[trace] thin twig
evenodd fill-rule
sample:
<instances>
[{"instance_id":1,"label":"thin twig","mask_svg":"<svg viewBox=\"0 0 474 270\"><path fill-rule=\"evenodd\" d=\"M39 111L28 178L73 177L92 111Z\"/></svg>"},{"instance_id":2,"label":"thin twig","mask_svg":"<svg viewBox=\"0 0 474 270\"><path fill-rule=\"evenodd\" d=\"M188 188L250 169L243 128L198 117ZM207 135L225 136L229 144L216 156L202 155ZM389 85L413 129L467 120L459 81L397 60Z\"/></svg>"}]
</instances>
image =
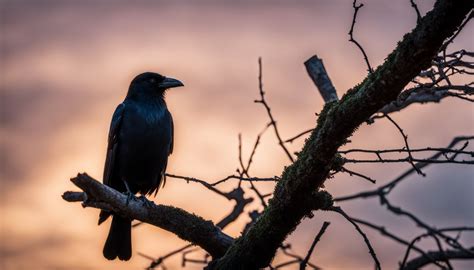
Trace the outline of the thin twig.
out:
<instances>
[{"instance_id":1,"label":"thin twig","mask_svg":"<svg viewBox=\"0 0 474 270\"><path fill-rule=\"evenodd\" d=\"M446 250L445 252L433 251L427 252L428 255L436 260L451 259L466 259L470 260L474 259L474 247L472 247L467 250ZM422 256L419 257L415 258L408 262L404 268L400 268L403 270L415 270L420 269L429 264L433 262Z\"/></svg>"},{"instance_id":2,"label":"thin twig","mask_svg":"<svg viewBox=\"0 0 474 270\"><path fill-rule=\"evenodd\" d=\"M419 168L415 166L408 142L408 137L404 132L402 128L387 114L384 116L398 129L404 140L407 151L408 156L408 160L409 162L419 175L426 176Z\"/></svg>"},{"instance_id":3,"label":"thin twig","mask_svg":"<svg viewBox=\"0 0 474 270\"><path fill-rule=\"evenodd\" d=\"M307 264L316 245L319 241L322 236L325 232L330 223L325 221L322 226L320 230L313 241L311 246L305 258L300 263L300 270L304 270L305 269Z\"/></svg>"},{"instance_id":4,"label":"thin twig","mask_svg":"<svg viewBox=\"0 0 474 270\"><path fill-rule=\"evenodd\" d=\"M360 50L362 52L363 56L368 68L369 73L373 73L373 70L369 62L368 57L365 51L361 45L354 39L353 34L354 28L356 21L357 16L359 9L363 7L365 5L363 4L357 5L357 0L354 0L353 3L354 13L351 26L349 33L348 33L350 37L349 41L354 43Z\"/></svg>"},{"instance_id":5,"label":"thin twig","mask_svg":"<svg viewBox=\"0 0 474 270\"><path fill-rule=\"evenodd\" d=\"M350 159L344 158L344 163L392 163L413 162L425 163L440 164L474 164L474 160L441 160L428 158L426 159L411 158L407 157L406 158L394 159Z\"/></svg>"},{"instance_id":6,"label":"thin twig","mask_svg":"<svg viewBox=\"0 0 474 270\"><path fill-rule=\"evenodd\" d=\"M407 217L413 221L418 227L423 228L430 234L437 235L443 238L447 244L454 248L461 249L465 249L459 242L459 241L454 238L431 226L424 222L413 214L400 208L400 207L392 205L387 199L384 195L379 195L381 204L386 206L388 210L394 214Z\"/></svg>"},{"instance_id":7,"label":"thin twig","mask_svg":"<svg viewBox=\"0 0 474 270\"><path fill-rule=\"evenodd\" d=\"M410 242L399 237L388 231L387 231L385 227L379 226L367 221L352 217L352 219L356 222L361 224L378 231L384 236L388 237L388 238L393 240L398 243L408 246L410 245ZM420 248L414 245L412 245L412 249L418 252L432 261L432 262L440 267L444 267L438 263Z\"/></svg>"},{"instance_id":8,"label":"thin twig","mask_svg":"<svg viewBox=\"0 0 474 270\"><path fill-rule=\"evenodd\" d=\"M354 194L336 198L333 200L336 202L346 201L361 198L367 198L379 196L381 194L387 195L394 189L397 184L406 179L411 175L417 171L413 168L411 168L406 171L388 183L376 189L370 191L366 191ZM444 151L440 151L427 159L417 163L416 165L419 170L435 163L438 158L441 157ZM452 140L446 148L449 149L453 148L461 142L467 142L471 140L474 140L474 136L459 136L452 139ZM432 162L426 162L426 160L430 161ZM347 160L344 161L347 162Z\"/></svg>"},{"instance_id":9,"label":"thin twig","mask_svg":"<svg viewBox=\"0 0 474 270\"><path fill-rule=\"evenodd\" d=\"M374 184L376 183L376 180L373 179L367 176L360 173L355 172L348 169L344 167L342 167L341 170L342 172L346 172L347 173L351 176L353 176L354 175L366 180Z\"/></svg>"},{"instance_id":10,"label":"thin twig","mask_svg":"<svg viewBox=\"0 0 474 270\"><path fill-rule=\"evenodd\" d=\"M276 137L280 146L284 151L291 162L294 162L294 159L284 144L283 140L282 140L278 130L277 124L271 112L271 109L265 99L265 93L263 89L262 68L262 61L261 57L258 58L259 72L258 80L259 84L259 88L260 100L255 100L256 103L261 103L265 108L267 112L267 114L270 119L270 123L273 127Z\"/></svg>"},{"instance_id":11,"label":"thin twig","mask_svg":"<svg viewBox=\"0 0 474 270\"><path fill-rule=\"evenodd\" d=\"M297 264L302 262L304 258L298 255L291 252L290 251L292 247L291 244L287 243L289 244L281 244L280 248L284 255L289 256L287 257L293 258L290 260L282 263L271 268L275 269L279 269L293 264ZM308 261L307 264L309 266L316 270L321 270L321 268L315 265Z\"/></svg>"},{"instance_id":12,"label":"thin twig","mask_svg":"<svg viewBox=\"0 0 474 270\"><path fill-rule=\"evenodd\" d=\"M154 257L150 256L140 252L137 254L152 261L148 267L145 269L149 270L153 269L158 266L159 266L168 258L180 253L193 246L192 244L189 244L173 251L165 255L159 257L155 259Z\"/></svg>"},{"instance_id":13,"label":"thin twig","mask_svg":"<svg viewBox=\"0 0 474 270\"><path fill-rule=\"evenodd\" d=\"M343 211L341 207L333 206L331 206L328 210L336 212L340 214L347 220L351 223L363 238L375 263L376 267L377 270L381 270L381 266L379 261L373 248L369 240L366 235L360 228L354 220Z\"/></svg>"},{"instance_id":14,"label":"thin twig","mask_svg":"<svg viewBox=\"0 0 474 270\"><path fill-rule=\"evenodd\" d=\"M291 138L284 141L286 143L291 143L295 140L313 131L315 129L310 129L306 130L292 137Z\"/></svg>"},{"instance_id":15,"label":"thin twig","mask_svg":"<svg viewBox=\"0 0 474 270\"><path fill-rule=\"evenodd\" d=\"M339 154L360 153L371 153L375 154L392 153L403 153L409 151L405 148L400 148L396 149L382 149L378 150L366 149L351 149L338 151ZM414 153L417 152L441 152L446 154L449 153L453 153L464 154L474 156L474 151L464 151L455 149L443 148L425 147L427 148L422 148L410 149L410 152Z\"/></svg>"},{"instance_id":16,"label":"thin twig","mask_svg":"<svg viewBox=\"0 0 474 270\"><path fill-rule=\"evenodd\" d=\"M267 128L271 126L270 122L269 124L267 124L263 130L258 134L254 144L254 146L248 160L247 165L245 168L245 172L249 173L250 167L253 161L253 158L256 152L256 150L260 142L260 140L263 135L263 134L269 129Z\"/></svg>"},{"instance_id":17,"label":"thin twig","mask_svg":"<svg viewBox=\"0 0 474 270\"><path fill-rule=\"evenodd\" d=\"M414 1L415 0L410 0L411 5L414 9L416 13L417 17L417 24L420 23L421 17L420 11L419 11L418 7Z\"/></svg>"},{"instance_id":18,"label":"thin twig","mask_svg":"<svg viewBox=\"0 0 474 270\"><path fill-rule=\"evenodd\" d=\"M448 47L464 28L467 23L474 17L474 11L472 10L471 10L468 15L467 17L461 25L459 26L457 31L441 46L439 51L445 51L447 47Z\"/></svg>"}]
</instances>

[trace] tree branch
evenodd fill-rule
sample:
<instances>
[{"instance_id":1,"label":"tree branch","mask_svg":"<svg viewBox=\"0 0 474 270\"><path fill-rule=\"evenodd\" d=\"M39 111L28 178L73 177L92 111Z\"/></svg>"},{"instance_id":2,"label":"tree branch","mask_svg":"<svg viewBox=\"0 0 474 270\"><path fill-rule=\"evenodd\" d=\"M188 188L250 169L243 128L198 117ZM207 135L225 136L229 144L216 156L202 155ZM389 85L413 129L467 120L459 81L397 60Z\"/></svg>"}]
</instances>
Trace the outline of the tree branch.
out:
<instances>
[{"instance_id":1,"label":"tree branch","mask_svg":"<svg viewBox=\"0 0 474 270\"><path fill-rule=\"evenodd\" d=\"M367 236L366 235L353 219L349 216L339 207L335 207L333 206L328 210L336 212L340 214L347 220L352 224L357 231L363 238L365 243L369 250L369 252L373 259L376 267L374 268L377 270L381 270L381 266L379 261L373 248Z\"/></svg>"},{"instance_id":2,"label":"tree branch","mask_svg":"<svg viewBox=\"0 0 474 270\"><path fill-rule=\"evenodd\" d=\"M407 34L392 53L386 59L385 63L372 73L359 85L348 91L339 102L331 102L326 104L318 120L317 126L306 143L297 160L285 169L275 189L274 195L262 215L249 230L246 234L235 241L225 256L209 264L208 268L223 269L255 269L267 266L272 259L276 251L288 234L294 230L304 216L309 215L312 210L306 203L311 194L320 187L328 177L338 149L356 129L360 125L376 112L391 101L395 100L404 87L422 70L428 67L445 39L453 34L473 5L472 1L448 1L439 0L435 5L434 9L425 16L411 33Z\"/></svg>"},{"instance_id":3,"label":"tree branch","mask_svg":"<svg viewBox=\"0 0 474 270\"><path fill-rule=\"evenodd\" d=\"M318 89L326 104L327 103L333 101L337 101L338 99L337 93L335 88L332 83L324 66L322 59L317 57L319 56L315 55L310 58L304 63L308 74Z\"/></svg>"},{"instance_id":4,"label":"tree branch","mask_svg":"<svg viewBox=\"0 0 474 270\"><path fill-rule=\"evenodd\" d=\"M411 5L414 9L416 13L417 17L417 23L419 23L421 19L421 14L418 8L418 7L414 1L415 0L410 0Z\"/></svg>"},{"instance_id":5,"label":"tree branch","mask_svg":"<svg viewBox=\"0 0 474 270\"><path fill-rule=\"evenodd\" d=\"M350 38L349 41L354 43L359 49L363 55L363 56L368 68L368 72L371 73L373 72L373 68L371 66L367 55L365 51L358 41L356 41L353 36L354 27L356 22L357 15L359 11L359 9L363 7L365 5L361 3L362 4L357 5L357 0L354 0L353 3L354 12L351 27L349 33L348 33Z\"/></svg>"},{"instance_id":6,"label":"tree branch","mask_svg":"<svg viewBox=\"0 0 474 270\"><path fill-rule=\"evenodd\" d=\"M365 191L358 193L344 196L340 197L334 199L335 202L339 202L351 200L359 198L365 198L376 197L382 195L388 195L394 188L397 184L406 179L411 175L417 171L413 167L400 175L388 183L380 187L370 191ZM465 146L470 140L474 140L474 136L459 136L454 138L451 142L445 149L451 149L461 142L465 142ZM446 150L442 149L437 151L440 151L427 159L429 160L436 160L444 154ZM429 163L422 161L416 164L417 168L421 169L426 167L434 163Z\"/></svg>"},{"instance_id":7,"label":"tree branch","mask_svg":"<svg viewBox=\"0 0 474 270\"><path fill-rule=\"evenodd\" d=\"M309 250L306 256L300 264L300 270L304 270L306 267L317 243L318 243L322 236L325 232L327 228L330 224L330 222L325 221L322 226L320 230L313 241Z\"/></svg>"},{"instance_id":8,"label":"tree branch","mask_svg":"<svg viewBox=\"0 0 474 270\"><path fill-rule=\"evenodd\" d=\"M474 247L470 247L469 251L463 250L455 250L435 251L427 252L428 257L426 256L420 256L410 261L401 269L406 270L412 270L419 269L429 264L434 263L428 258L432 258L436 261L442 261L454 259L474 259Z\"/></svg>"},{"instance_id":9,"label":"tree branch","mask_svg":"<svg viewBox=\"0 0 474 270\"><path fill-rule=\"evenodd\" d=\"M68 191L63 194L63 199L69 202L75 202L82 201L83 207L92 207L115 212L113 213L132 219L136 219L156 226L171 232L177 235L182 239L193 243L201 247L211 254L215 258L222 256L231 245L233 241L233 238L224 233L210 221L205 220L197 215L191 214L179 208L162 205L156 205L144 197L132 199L127 204L127 196L99 182L86 174L79 174L70 180L85 192L74 192Z\"/></svg>"},{"instance_id":10,"label":"tree branch","mask_svg":"<svg viewBox=\"0 0 474 270\"><path fill-rule=\"evenodd\" d=\"M284 151L287 156L291 162L294 162L294 159L284 144L284 143L281 137L277 126L277 122L275 121L270 108L265 99L265 93L263 87L262 68L263 70L262 63L262 59L260 58L258 59L259 71L258 81L259 83L259 89L260 99L253 102L257 103L261 103L265 108L267 112L267 114L270 119L270 125L273 126L274 132L280 146Z\"/></svg>"}]
</instances>

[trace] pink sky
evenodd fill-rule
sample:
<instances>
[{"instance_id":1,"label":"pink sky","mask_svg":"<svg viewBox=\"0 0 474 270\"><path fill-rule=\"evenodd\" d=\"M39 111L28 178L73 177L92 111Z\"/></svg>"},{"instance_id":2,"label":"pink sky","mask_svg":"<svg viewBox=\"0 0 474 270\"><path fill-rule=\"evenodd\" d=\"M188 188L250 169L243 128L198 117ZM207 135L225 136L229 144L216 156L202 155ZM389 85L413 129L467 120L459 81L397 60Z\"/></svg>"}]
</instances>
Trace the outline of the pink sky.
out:
<instances>
[{"instance_id":1,"label":"pink sky","mask_svg":"<svg viewBox=\"0 0 474 270\"><path fill-rule=\"evenodd\" d=\"M247 157L256 136L268 121L263 108L252 101L257 98L257 57L263 56L265 90L285 139L315 125L315 112L321 111L323 102L304 69L303 62L315 53L322 58L340 96L348 89L362 80L366 74L366 68L360 53L348 40L347 34L352 17L352 1L261 1L205 1L198 4L192 1L124 2L96 1L4 1L0 4L2 15L1 105L2 123L0 131L2 158L0 199L1 203L0 265L5 269L142 269L150 262L135 254L129 263L106 261L101 252L109 225L96 227L98 211L65 202L60 197L63 191L76 188L67 180L78 172L87 172L100 180L102 174L109 121L115 106L123 100L130 80L142 71L156 71L182 80L187 86L168 92L167 102L175 120L175 150L170 160L169 172L213 180L233 173L237 167L237 134L243 133L244 151ZM427 168L428 177L413 176L391 196L393 201L437 226L457 225L474 226L473 169L465 166L447 165ZM372 267L372 261L360 237L349 224L333 214L317 212L315 218L304 221L290 237L295 250L304 255L324 219L332 222L310 261L326 269L366 269ZM446 146L455 135L474 134L474 113L472 105L458 100L445 100L441 104L412 107L393 116L408 134L412 147ZM355 34L366 50L373 66L379 65L404 34L416 25L416 16L408 1L374 1L364 1L365 6L360 12ZM217 222L233 205L195 184L187 184L179 180L170 180L154 200L158 203L175 205ZM407 220L391 216L373 199L343 206L349 214L379 222L408 239L415 237L415 226ZM166 231L147 225L133 230L134 250L158 257L185 243ZM392 125L383 120L375 125L361 127L352 139L351 147L382 148L403 146L403 140ZM264 134L254 162L253 175L265 177L279 175L288 162L271 132ZM392 270L402 258L404 248L380 237L377 233L366 229L384 266ZM369 183L342 174L327 183L327 190L336 195L375 188ZM368 165L357 167L359 171L369 174L382 184L397 176L410 165ZM474 50L472 21L450 49ZM247 213L224 231L237 237L249 218ZM423 1L419 8L424 12L430 10L434 1ZM180 265L180 256L167 262L168 267ZM300 150L303 141L290 146L292 151ZM265 192L271 192L273 185L260 185ZM466 234L467 243L474 241L473 235ZM229 183L224 189L230 190L236 183ZM247 206L246 211L256 209L257 205ZM202 265L189 265L199 270ZM465 263L459 267L474 267Z\"/></svg>"}]
</instances>

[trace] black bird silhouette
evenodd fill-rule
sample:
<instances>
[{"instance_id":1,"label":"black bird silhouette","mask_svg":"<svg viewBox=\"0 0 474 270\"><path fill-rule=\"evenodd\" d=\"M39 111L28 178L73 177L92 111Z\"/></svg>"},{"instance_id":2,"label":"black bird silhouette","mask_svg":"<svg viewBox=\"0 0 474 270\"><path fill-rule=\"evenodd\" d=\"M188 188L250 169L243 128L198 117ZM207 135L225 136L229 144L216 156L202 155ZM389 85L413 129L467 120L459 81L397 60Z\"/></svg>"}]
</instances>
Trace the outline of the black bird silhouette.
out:
<instances>
[{"instance_id":1,"label":"black bird silhouette","mask_svg":"<svg viewBox=\"0 0 474 270\"><path fill-rule=\"evenodd\" d=\"M167 108L164 98L165 91L170 88L184 86L179 80L168 78L157 73L147 72L135 77L131 83L125 99L115 110L110 126L106 159L103 178L104 184L132 196L138 192L143 195L156 194L162 183L165 184L165 172L167 165L168 157L173 151L173 119ZM117 257L121 260L129 260L132 254L131 241L131 220L106 211L101 211L99 218L99 225L113 214L113 218L107 239L103 249L103 256L111 261Z\"/></svg>"}]
</instances>

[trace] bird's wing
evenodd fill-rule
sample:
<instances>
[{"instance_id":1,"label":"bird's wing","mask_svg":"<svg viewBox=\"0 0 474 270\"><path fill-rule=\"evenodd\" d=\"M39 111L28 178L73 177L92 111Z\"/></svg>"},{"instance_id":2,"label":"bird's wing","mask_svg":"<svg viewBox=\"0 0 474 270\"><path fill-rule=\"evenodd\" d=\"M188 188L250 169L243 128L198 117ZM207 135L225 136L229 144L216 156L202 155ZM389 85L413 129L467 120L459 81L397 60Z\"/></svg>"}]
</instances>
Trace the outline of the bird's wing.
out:
<instances>
[{"instance_id":1,"label":"bird's wing","mask_svg":"<svg viewBox=\"0 0 474 270\"><path fill-rule=\"evenodd\" d=\"M118 137L125 108L125 103L120 103L122 104L118 105L113 115L109 131L107 151L105 164L104 169L103 183L108 186L112 186L112 179L115 162L116 156L117 155ZM99 225L107 219L111 214L109 211L101 210L99 215L99 219L98 223Z\"/></svg>"},{"instance_id":2,"label":"bird's wing","mask_svg":"<svg viewBox=\"0 0 474 270\"><path fill-rule=\"evenodd\" d=\"M113 115L109 131L107 152L105 165L104 170L103 183L106 185L111 186L112 182L112 175L114 167L115 160L117 153L118 137L125 108L125 103L120 103L122 104L118 105Z\"/></svg>"},{"instance_id":3,"label":"bird's wing","mask_svg":"<svg viewBox=\"0 0 474 270\"><path fill-rule=\"evenodd\" d=\"M171 132L169 149L168 156L172 154L174 145L174 125L172 116L170 112L168 110L167 112L167 116L169 117L170 123L170 130ZM162 173L162 186L164 187L166 183L166 176L167 162L168 162L167 158L166 158ZM159 189L159 187L157 187L153 192L153 190L148 194L152 194L154 191L154 195L155 197Z\"/></svg>"},{"instance_id":4,"label":"bird's wing","mask_svg":"<svg viewBox=\"0 0 474 270\"><path fill-rule=\"evenodd\" d=\"M171 113L169 113L171 129L171 138L169 151L169 155L171 155L173 151L174 143L174 126L173 119Z\"/></svg>"}]
</instances>

